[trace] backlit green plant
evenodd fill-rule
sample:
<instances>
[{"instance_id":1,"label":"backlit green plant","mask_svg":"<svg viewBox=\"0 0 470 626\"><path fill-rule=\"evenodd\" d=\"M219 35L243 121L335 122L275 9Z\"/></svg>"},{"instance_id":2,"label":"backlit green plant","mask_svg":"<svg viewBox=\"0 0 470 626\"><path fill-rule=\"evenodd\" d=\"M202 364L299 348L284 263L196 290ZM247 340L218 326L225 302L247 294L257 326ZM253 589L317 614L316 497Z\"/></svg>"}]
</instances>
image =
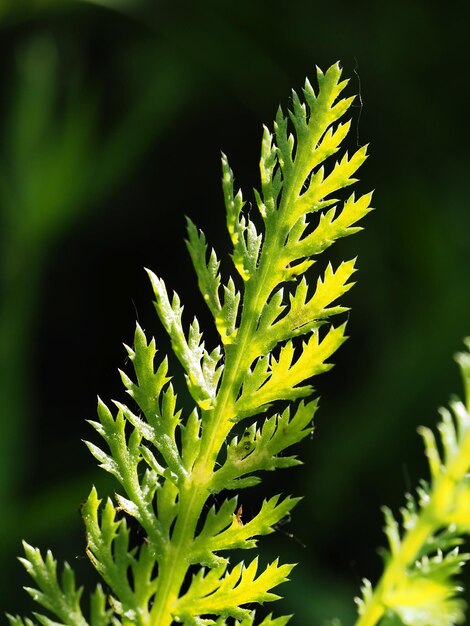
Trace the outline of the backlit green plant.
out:
<instances>
[{"instance_id":1,"label":"backlit green plant","mask_svg":"<svg viewBox=\"0 0 470 626\"><path fill-rule=\"evenodd\" d=\"M236 277L222 280L219 260L199 230L189 221L187 242L201 292L214 319L221 344L207 351L196 319L184 331L182 306L176 293L170 297L163 281L149 272L156 299L156 310L182 366L194 407L186 415L178 407L165 359L157 359L155 343L137 325L132 348L126 348L135 373L121 373L122 381L133 402L131 407L115 401L113 411L99 401L97 422L90 422L105 441L104 449L88 442L89 450L122 487L114 500L101 501L94 487L82 509L87 535L87 554L103 581L83 604L83 588L77 588L73 571L67 563L58 575L56 559L25 543L23 563L36 585L26 590L48 615L35 612L35 619L8 616L12 626L119 626L166 626L177 622L193 626L231 624L273 626L286 625L289 617L255 617L254 605L277 599L274 589L287 578L293 566L275 562L260 568L257 558L230 567L228 550L256 548L258 537L270 533L298 502L298 498L275 496L265 500L251 520L244 517L236 493L261 481L259 472L300 464L296 457L283 452L311 432L317 401L305 399L313 394L310 378L331 368L327 361L344 340L344 323L334 327L330 318L347 310L336 302L350 287L355 262L348 261L319 273L313 289L309 271L318 256L337 239L360 230L356 223L370 211L370 194L341 201L331 196L355 181L353 175L366 157L364 147L325 170L322 164L341 147L351 122L339 122L354 99L338 99L347 82L341 82L338 64L325 73L318 72L318 92L306 83L303 102L294 92L288 117L278 111L273 134L264 129L260 167L262 189L255 193L261 227L248 218L241 192L235 193L233 175L224 156L222 160L224 195ZM465 606L456 579L470 555L460 551L463 536L470 532L470 343L467 339L468 351L457 356L464 380L466 403L454 399L441 413L438 440L429 428L420 428L430 468L430 483L422 482L415 497L408 495L399 523L388 508L384 508L387 548L383 574L375 588L364 578L356 626L452 626L463 622ZM134 548L128 525L132 517L143 530L144 541Z\"/></svg>"},{"instance_id":2,"label":"backlit green plant","mask_svg":"<svg viewBox=\"0 0 470 626\"><path fill-rule=\"evenodd\" d=\"M242 518L236 495L239 490L259 483L261 471L293 466L300 462L294 455L283 456L284 451L310 433L317 400L304 400L313 394L310 378L331 368L328 360L345 339L345 323L333 326L331 318L347 310L335 302L350 288L355 261L347 261L319 273L314 288L306 274L320 254L338 239L358 231L357 222L370 211L371 194L340 200L333 195L355 182L354 174L366 157L365 146L324 168L324 162L338 151L350 128L350 121L340 122L354 98L339 98L348 81L340 82L341 70L336 64L324 74L318 70L318 91L306 82L303 101L294 91L288 116L278 111L273 133L264 128L260 161L261 189L255 193L261 227L248 217L240 190L235 193L233 175L226 158L221 159L228 231L233 245L232 259L238 278L222 279L217 256L192 222L188 222L188 246L202 294L215 321L221 344L211 350L206 347L196 318L186 330L182 318L183 308L177 295L169 295L162 279L149 272L156 299L156 310L185 373L186 384L195 406L188 416L181 412L168 373L167 361L156 358L155 343L137 326L133 348L127 348L134 370L133 375L122 374L123 383L133 402L131 407L115 401L115 412L99 401L99 421L91 423L105 442L104 450L93 443L87 444L103 469L112 474L122 487L114 502L102 502L94 488L82 509L87 535L87 555L105 583L91 594L84 617L81 589L76 587L73 571L67 564L58 578L55 559L26 544L23 563L37 585L28 592L57 621L38 613L35 618L42 624L166 626L178 621L188 625L239 623L245 626L256 623L253 605L277 599L273 589L286 580L292 567L275 561L261 569L256 558L229 567L227 550L255 548L258 536L267 534L289 513L299 498L275 496L265 501L250 521ZM130 547L128 517L136 519L146 535L141 546ZM257 621L265 626L283 626L289 619L268 617ZM11 625L33 625L31 620L10 616ZM217 507L206 508L213 494L220 494Z\"/></svg>"},{"instance_id":3,"label":"backlit green plant","mask_svg":"<svg viewBox=\"0 0 470 626\"><path fill-rule=\"evenodd\" d=\"M385 626L450 626L464 622L465 602L457 596L461 589L454 579L470 556L458 550L464 535L470 532L470 340L466 339L466 344L468 351L457 355L464 383L466 398L465 404L457 399L451 400L450 409L441 409L441 421L438 426L440 438L439 445L433 432L428 428L420 428L430 469L430 483L422 482L416 499L408 494L406 504L401 510L402 530L389 509L385 508L385 531L389 546L385 556L384 572L375 590L367 579L363 580L362 598L357 598L359 617L356 626L373 626L379 623Z\"/></svg>"}]
</instances>

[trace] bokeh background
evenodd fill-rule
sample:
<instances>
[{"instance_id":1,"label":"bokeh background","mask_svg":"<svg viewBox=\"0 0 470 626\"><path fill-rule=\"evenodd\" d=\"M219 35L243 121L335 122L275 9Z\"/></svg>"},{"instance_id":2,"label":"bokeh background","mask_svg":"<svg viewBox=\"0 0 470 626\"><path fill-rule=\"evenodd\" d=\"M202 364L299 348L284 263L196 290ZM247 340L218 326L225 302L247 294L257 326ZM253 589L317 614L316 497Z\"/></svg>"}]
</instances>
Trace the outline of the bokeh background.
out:
<instances>
[{"instance_id":1,"label":"bokeh background","mask_svg":"<svg viewBox=\"0 0 470 626\"><path fill-rule=\"evenodd\" d=\"M273 120L278 103L288 106L290 87L300 88L305 76L340 59L350 82L349 92L362 95L355 105L349 149L370 142L372 156L361 171L360 191L375 188L375 212L366 218L366 232L336 244L330 255L334 263L358 255L358 283L348 297L350 339L335 358L336 368L317 383L322 399L314 436L300 447L306 466L265 482L265 491L283 490L306 496L287 525L260 543L266 555L300 563L276 612L296 612L295 623L321 624L335 616L354 622L353 598L364 575L375 580L380 571L381 505L399 509L405 492L427 473L416 426L436 423L436 409L461 387L452 356L470 330L470 199L468 10L462 1L443 4L403 0L372 2L326 1L108 0L99 2L36 0L0 0L0 610L25 612L33 606L20 587L29 582L17 559L23 538L73 563L85 585L94 579L86 559L79 509L94 482L104 494L114 489L98 469L81 440L95 437L85 420L94 418L97 392L105 399L124 397L116 368L126 366L123 342L131 342L136 317L165 353L168 343L154 313L144 267L150 267L177 289L190 310L207 326L211 322L197 294L184 244L184 214L196 221L219 250L227 250L220 179L220 149L227 153L245 196L256 186L261 124ZM245 515L258 508L263 492L243 493Z\"/></svg>"}]
</instances>

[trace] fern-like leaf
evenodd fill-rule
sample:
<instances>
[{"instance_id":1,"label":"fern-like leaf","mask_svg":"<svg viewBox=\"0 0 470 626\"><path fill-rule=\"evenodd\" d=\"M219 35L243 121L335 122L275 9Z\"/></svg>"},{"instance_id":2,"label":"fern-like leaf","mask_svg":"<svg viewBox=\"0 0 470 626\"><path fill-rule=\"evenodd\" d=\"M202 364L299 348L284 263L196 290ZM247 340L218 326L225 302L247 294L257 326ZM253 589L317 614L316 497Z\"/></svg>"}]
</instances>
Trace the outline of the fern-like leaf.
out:
<instances>
[{"instance_id":1,"label":"fern-like leaf","mask_svg":"<svg viewBox=\"0 0 470 626\"><path fill-rule=\"evenodd\" d=\"M460 586L455 582L464 564L470 558L470 554L460 552L463 534L470 534L470 485L468 473L470 469L470 369L470 352L458 354L457 360L460 365L467 395L467 405L455 399L450 402L450 409L440 409L441 420L438 426L438 438L431 429L422 427L419 431L423 439L430 470L430 484L422 482L417 491L417 499L408 495L406 506L401 510L402 524L398 522L389 509L385 508L385 532L389 545L384 573L375 590L368 581L362 588L363 597L357 600L359 611L357 626L372 626L385 616L385 623L394 624L397 619L406 626L452 626L463 622L465 603L459 596ZM470 350L470 340L466 340L467 346Z\"/></svg>"},{"instance_id":2,"label":"fern-like leaf","mask_svg":"<svg viewBox=\"0 0 470 626\"><path fill-rule=\"evenodd\" d=\"M116 478L120 487L114 501L101 502L94 488L83 508L89 558L110 591L107 599L97 590L91 602L92 626L116 625L167 626L177 621L187 625L232 624L251 626L257 621L251 605L276 600L275 587L286 580L292 566L273 563L259 570L257 558L229 569L226 550L255 548L259 536L270 533L298 502L298 498L276 496L266 499L250 520L235 497L221 498L216 508L206 506L213 494L250 487L261 480L260 472L300 464L296 456L285 451L310 433L317 402L302 400L313 393L311 378L331 368L330 358L345 339L345 324L340 321L333 326L330 320L347 310L339 300L350 287L355 261L344 261L335 268L328 264L312 283L308 269L314 265L318 255L340 238L358 232L357 222L369 212L371 195L341 199L342 189L355 183L354 174L367 156L364 147L330 165L324 163L340 149L350 127L350 121L340 121L354 99L339 97L348 82L342 80L338 63L325 72L317 71L318 91L307 80L302 98L293 92L292 109L285 117L280 109L272 132L264 128L260 164L261 186L255 195L260 221L250 218L225 155L222 159L222 182L235 276L223 279L219 259L202 232L189 220L187 246L196 271L198 284L220 337L220 345L208 349L196 318L187 328L178 294L170 295L163 280L149 271L158 314L184 372L187 387L194 404L186 415L179 407L168 373L167 359L160 359L154 342L137 326L132 347L126 348L134 373L120 373L132 406L116 401L113 409L99 400L97 421L91 422L104 444L87 443L102 468ZM39 588L35 598L62 620L63 610L57 603L64 592L70 607L79 616L79 594L68 580L65 592L57 583L45 588L39 575L41 565L35 552L30 552L26 562ZM128 522L132 517L141 527L146 538L141 546L131 547ZM259 619L262 626L285 626L288 617ZM277 410L266 415L273 403Z\"/></svg>"}]
</instances>

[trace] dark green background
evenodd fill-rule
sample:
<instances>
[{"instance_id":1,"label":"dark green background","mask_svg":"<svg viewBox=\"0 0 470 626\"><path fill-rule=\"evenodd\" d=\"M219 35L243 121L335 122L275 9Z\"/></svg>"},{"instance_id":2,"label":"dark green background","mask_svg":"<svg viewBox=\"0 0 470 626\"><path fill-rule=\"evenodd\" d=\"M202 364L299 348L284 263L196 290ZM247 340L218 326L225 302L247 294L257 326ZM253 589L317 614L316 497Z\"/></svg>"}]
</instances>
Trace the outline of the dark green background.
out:
<instances>
[{"instance_id":1,"label":"dark green background","mask_svg":"<svg viewBox=\"0 0 470 626\"><path fill-rule=\"evenodd\" d=\"M152 268L180 293L189 312L197 314L206 328L211 323L197 294L184 244L184 214L194 219L220 251L227 250L220 180L220 150L226 152L246 197L256 184L262 122L270 124L278 104L288 105L290 90L340 58L353 93L361 92L362 108L356 103L349 149L371 142L371 157L361 171L360 191L375 188L375 212L365 220L366 232L337 244L330 255L334 263L358 255L358 284L345 300L352 308L348 329L350 339L335 357L336 368L316 384L322 397L315 436L301 446L306 465L265 484L269 493L281 489L305 496L289 525L261 543L268 556L279 553L283 560L301 563L284 589L285 604L274 609L298 614L294 623L322 624L330 616L353 622L355 596L364 575L376 579L381 567L376 547L383 545L380 505L402 506L404 492L427 473L415 427L436 422L436 408L461 387L452 356L470 330L470 203L468 11L464 2L437 6L427 2L265 1L114 1L118 10L86 2L0 1L0 475L0 608L12 612L29 610L29 601L19 587L29 582L16 558L22 537L73 563L84 582L90 578L78 508L93 482L105 493L113 488L98 471L80 439L95 437L84 419L94 419L96 396L124 399L116 369L126 366L122 341L131 342L136 316L165 352L169 345L154 315L144 266ZM258 508L263 491L242 494L245 516Z\"/></svg>"}]
</instances>

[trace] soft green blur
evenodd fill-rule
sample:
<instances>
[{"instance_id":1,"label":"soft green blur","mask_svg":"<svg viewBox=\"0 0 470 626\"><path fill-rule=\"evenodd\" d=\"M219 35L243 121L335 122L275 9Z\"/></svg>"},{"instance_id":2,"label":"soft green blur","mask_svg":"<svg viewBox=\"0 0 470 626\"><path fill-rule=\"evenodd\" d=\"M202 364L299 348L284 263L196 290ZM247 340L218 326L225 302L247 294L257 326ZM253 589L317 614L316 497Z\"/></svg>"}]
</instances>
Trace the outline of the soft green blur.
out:
<instances>
[{"instance_id":1,"label":"soft green blur","mask_svg":"<svg viewBox=\"0 0 470 626\"><path fill-rule=\"evenodd\" d=\"M336 357L337 366L320 382L321 405L314 437L301 447L306 466L266 480L264 488L274 494L282 488L305 497L290 523L262 542L268 558L277 553L300 564L283 590L286 605L276 610L297 613L296 623L322 624L335 615L350 624L361 577L378 574L382 503L398 510L405 492L425 476L425 462L415 430L418 423L434 424L437 406L446 402L450 392L461 392L457 369L450 359L470 330L470 205L466 23L469 9L442 6L434 15L431 3L398 1L375 3L245 0L229 5L212 0L142 1L0 0L0 503L0 608L13 612L24 609L26 596L19 588L28 581L16 559L22 537L42 547L53 547L58 558L71 560L85 582L89 576L78 509L93 483L103 480L80 439L93 437L85 420L94 418L96 394L118 399L123 396L115 369L126 366L121 341L131 341L136 316L165 352L167 343L152 311L150 291L142 267L151 267L180 292L188 310L209 321L189 274L190 261L184 247L184 215L190 215L222 252L227 249L220 185L219 150L226 152L246 197L256 185L262 122L270 124L279 102L287 106L290 87L299 88L305 76L340 59L351 82L350 93L359 92L350 146L371 142L371 157L360 173L362 192L374 187L376 212L366 219L364 234L338 244L337 258L358 256L357 284L348 297L352 310L347 331L351 338ZM243 504L244 516L257 509L265 491L257 489Z\"/></svg>"}]
</instances>

